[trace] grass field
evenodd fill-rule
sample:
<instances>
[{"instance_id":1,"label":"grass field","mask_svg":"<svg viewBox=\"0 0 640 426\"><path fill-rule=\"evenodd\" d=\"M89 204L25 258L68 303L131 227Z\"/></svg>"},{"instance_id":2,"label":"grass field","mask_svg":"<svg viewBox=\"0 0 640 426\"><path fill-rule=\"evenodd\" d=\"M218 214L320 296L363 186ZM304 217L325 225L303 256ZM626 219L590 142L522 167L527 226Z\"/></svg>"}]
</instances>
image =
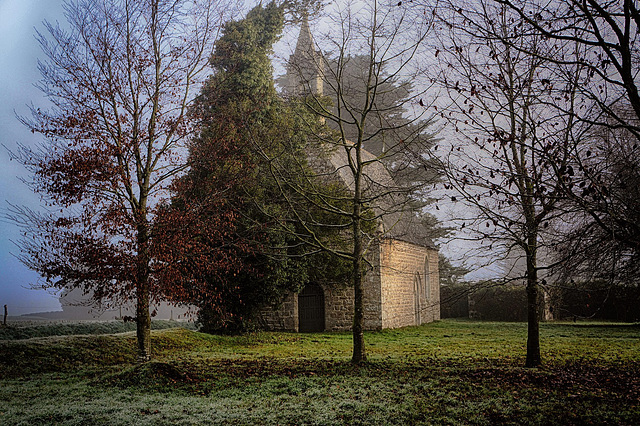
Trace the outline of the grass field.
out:
<instances>
[{"instance_id":1,"label":"grass field","mask_svg":"<svg viewBox=\"0 0 640 426\"><path fill-rule=\"evenodd\" d=\"M212 336L185 329L156 330L152 334L154 362L135 366L135 337L133 333L62 336L0 341L0 425L69 424L116 425L163 424L533 424L640 424L640 326L600 323L544 323L541 328L543 368L523 369L527 325L516 323L496 323L446 320L425 326L366 333L369 361L362 367L350 366L351 336L347 333L300 334L258 333L240 336Z\"/></svg>"}]
</instances>

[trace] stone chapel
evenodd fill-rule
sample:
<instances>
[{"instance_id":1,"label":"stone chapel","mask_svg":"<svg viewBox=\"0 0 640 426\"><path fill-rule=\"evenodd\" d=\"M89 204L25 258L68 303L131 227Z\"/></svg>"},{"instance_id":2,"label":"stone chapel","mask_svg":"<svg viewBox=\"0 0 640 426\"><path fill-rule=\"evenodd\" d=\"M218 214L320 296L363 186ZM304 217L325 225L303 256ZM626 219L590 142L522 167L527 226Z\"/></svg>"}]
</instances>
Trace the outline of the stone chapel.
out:
<instances>
[{"instance_id":1,"label":"stone chapel","mask_svg":"<svg viewBox=\"0 0 640 426\"><path fill-rule=\"evenodd\" d=\"M440 319L440 301L438 259L438 252L413 213L394 212L383 217L379 224L381 238L371 243L367 251L367 259L372 266L364 278L365 329L376 330L424 324ZM309 283L298 293L290 293L279 306L261 312L262 323L265 329L300 332L339 331L352 329L354 297L353 289L347 282L342 286L325 286ZM289 95L312 94L322 96L323 90L322 53L316 50L308 22L305 18L302 24L294 53L290 57L284 89ZM321 160L312 157L312 164L323 169L323 174L329 173L348 188L352 187L353 179L347 169L348 158L344 149L336 149ZM366 161L374 160L366 172L369 192L387 186L394 181L384 165L375 162L374 154L365 152Z\"/></svg>"}]
</instances>

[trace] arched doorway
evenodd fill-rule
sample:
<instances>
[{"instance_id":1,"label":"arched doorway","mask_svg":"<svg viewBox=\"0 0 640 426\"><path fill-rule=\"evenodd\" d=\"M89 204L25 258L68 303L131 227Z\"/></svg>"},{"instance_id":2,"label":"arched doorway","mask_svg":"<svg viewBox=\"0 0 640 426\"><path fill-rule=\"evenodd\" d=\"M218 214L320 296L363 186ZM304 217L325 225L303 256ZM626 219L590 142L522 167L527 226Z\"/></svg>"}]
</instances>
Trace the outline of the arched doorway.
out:
<instances>
[{"instance_id":1,"label":"arched doorway","mask_svg":"<svg viewBox=\"0 0 640 426\"><path fill-rule=\"evenodd\" d=\"M299 332L317 332L324 331L325 327L325 319L324 292L320 286L311 284L307 284L298 296L298 306L299 328Z\"/></svg>"}]
</instances>

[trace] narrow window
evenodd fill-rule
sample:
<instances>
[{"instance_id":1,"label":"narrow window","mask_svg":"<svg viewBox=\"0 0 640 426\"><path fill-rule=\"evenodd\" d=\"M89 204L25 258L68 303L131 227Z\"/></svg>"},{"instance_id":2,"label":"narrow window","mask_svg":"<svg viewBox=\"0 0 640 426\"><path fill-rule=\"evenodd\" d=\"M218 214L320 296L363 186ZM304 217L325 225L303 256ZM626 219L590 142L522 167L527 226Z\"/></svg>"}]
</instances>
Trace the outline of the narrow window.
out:
<instances>
[{"instance_id":1,"label":"narrow window","mask_svg":"<svg viewBox=\"0 0 640 426\"><path fill-rule=\"evenodd\" d=\"M424 273L425 277L424 278L424 296L426 300L430 300L431 298L431 274L429 261L429 257L427 255L425 259Z\"/></svg>"},{"instance_id":2,"label":"narrow window","mask_svg":"<svg viewBox=\"0 0 640 426\"><path fill-rule=\"evenodd\" d=\"M414 302L415 322L416 326L421 324L421 294L423 291L424 285L423 287L422 281L420 277L420 273L416 272L414 279Z\"/></svg>"}]
</instances>

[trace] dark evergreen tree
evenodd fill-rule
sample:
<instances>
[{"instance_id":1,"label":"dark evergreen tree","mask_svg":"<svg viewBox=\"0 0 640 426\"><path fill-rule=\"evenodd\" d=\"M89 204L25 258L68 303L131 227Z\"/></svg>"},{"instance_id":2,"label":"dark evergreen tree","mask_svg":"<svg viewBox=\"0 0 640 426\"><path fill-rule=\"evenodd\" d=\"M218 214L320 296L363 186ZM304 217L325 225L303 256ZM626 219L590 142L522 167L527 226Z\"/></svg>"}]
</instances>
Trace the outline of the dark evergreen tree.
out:
<instances>
[{"instance_id":1,"label":"dark evergreen tree","mask_svg":"<svg viewBox=\"0 0 640 426\"><path fill-rule=\"evenodd\" d=\"M304 114L292 112L295 106L284 103L275 91L269 54L283 27L283 9L272 2L265 6L260 5L251 10L243 20L228 22L211 58L214 73L203 88L192 114L200 131L189 147L189 172L175 184L172 206L166 210L164 226L174 229L176 241L190 240L187 244L177 248L170 239L163 241L163 250L179 250L181 261L164 265L167 288L181 302L195 304L199 309L199 318L205 330L239 331L255 324L256 314L262 307L278 303L286 292L299 290L311 279L327 282L340 279L340 266L332 259L323 259L334 264L329 273L318 274L314 268L321 255L311 256L297 243L295 219L287 210L286 193L271 176L266 158L278 158L280 162L296 164L296 170L306 167Z\"/></svg>"}]
</instances>

